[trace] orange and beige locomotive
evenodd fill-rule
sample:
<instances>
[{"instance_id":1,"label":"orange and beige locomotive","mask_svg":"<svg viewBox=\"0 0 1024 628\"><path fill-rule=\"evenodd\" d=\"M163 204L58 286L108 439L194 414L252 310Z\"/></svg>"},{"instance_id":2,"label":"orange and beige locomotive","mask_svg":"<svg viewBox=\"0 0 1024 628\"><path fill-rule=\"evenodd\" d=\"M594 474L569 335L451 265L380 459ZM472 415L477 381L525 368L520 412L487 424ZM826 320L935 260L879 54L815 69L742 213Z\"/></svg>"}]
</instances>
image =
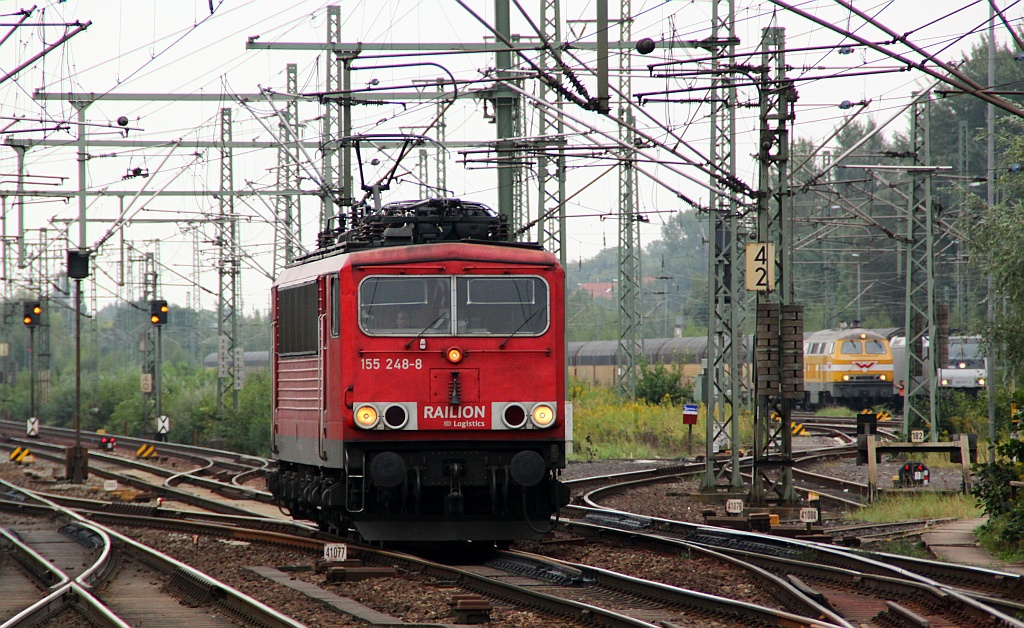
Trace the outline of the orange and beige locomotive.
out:
<instances>
[{"instance_id":1,"label":"orange and beige locomotive","mask_svg":"<svg viewBox=\"0 0 1024 628\"><path fill-rule=\"evenodd\" d=\"M805 404L810 407L818 407L824 405L842 405L860 409L879 404L892 404L894 397L894 375L893 356L888 338L869 329L851 328L850 329L826 330L805 334L804 343L804 374Z\"/></svg>"}]
</instances>

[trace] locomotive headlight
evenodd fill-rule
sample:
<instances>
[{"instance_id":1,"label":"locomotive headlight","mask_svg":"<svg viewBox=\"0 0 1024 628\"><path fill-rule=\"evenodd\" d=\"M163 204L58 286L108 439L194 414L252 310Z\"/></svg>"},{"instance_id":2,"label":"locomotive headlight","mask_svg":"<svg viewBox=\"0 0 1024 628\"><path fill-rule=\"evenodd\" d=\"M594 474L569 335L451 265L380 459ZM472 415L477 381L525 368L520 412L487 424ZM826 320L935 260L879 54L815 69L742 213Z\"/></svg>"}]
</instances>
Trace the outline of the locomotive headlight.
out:
<instances>
[{"instance_id":1,"label":"locomotive headlight","mask_svg":"<svg viewBox=\"0 0 1024 628\"><path fill-rule=\"evenodd\" d=\"M543 404L539 404L532 410L531 420L537 427L544 428L552 425L555 417L554 411L550 406Z\"/></svg>"},{"instance_id":2,"label":"locomotive headlight","mask_svg":"<svg viewBox=\"0 0 1024 628\"><path fill-rule=\"evenodd\" d=\"M985 378L979 378L977 381L978 384L982 386L983 386L987 383L986 382Z\"/></svg>"},{"instance_id":3,"label":"locomotive headlight","mask_svg":"<svg viewBox=\"0 0 1024 628\"><path fill-rule=\"evenodd\" d=\"M463 354L462 350L457 347L450 347L446 352L446 357L450 363L455 364L459 363L463 359Z\"/></svg>"},{"instance_id":4,"label":"locomotive headlight","mask_svg":"<svg viewBox=\"0 0 1024 628\"><path fill-rule=\"evenodd\" d=\"M941 385L944 386L948 386L949 384L949 380L947 379L942 379L941 381Z\"/></svg>"},{"instance_id":5,"label":"locomotive headlight","mask_svg":"<svg viewBox=\"0 0 1024 628\"><path fill-rule=\"evenodd\" d=\"M959 362L958 364L958 368L961 369L965 369L966 367L966 363L964 362Z\"/></svg>"},{"instance_id":6,"label":"locomotive headlight","mask_svg":"<svg viewBox=\"0 0 1024 628\"><path fill-rule=\"evenodd\" d=\"M518 404L510 404L504 408L502 415L502 419L505 425L512 429L518 429L522 427L526 424L526 413L523 407Z\"/></svg>"},{"instance_id":7,"label":"locomotive headlight","mask_svg":"<svg viewBox=\"0 0 1024 628\"><path fill-rule=\"evenodd\" d=\"M356 425L364 429L370 429L375 426L378 420L378 414L375 407L368 405L362 405L356 409L354 416L355 418Z\"/></svg>"},{"instance_id":8,"label":"locomotive headlight","mask_svg":"<svg viewBox=\"0 0 1024 628\"><path fill-rule=\"evenodd\" d=\"M384 410L383 417L384 424L389 428L394 429L402 429L408 422L408 414L405 408L399 405L391 405Z\"/></svg>"},{"instance_id":9,"label":"locomotive headlight","mask_svg":"<svg viewBox=\"0 0 1024 628\"><path fill-rule=\"evenodd\" d=\"M883 374L879 376L879 380L882 381L886 381L887 379L886 375Z\"/></svg>"},{"instance_id":10,"label":"locomotive headlight","mask_svg":"<svg viewBox=\"0 0 1024 628\"><path fill-rule=\"evenodd\" d=\"M850 376L848 375L843 375L842 379L843 379L844 382L846 382L850 381Z\"/></svg>"}]
</instances>

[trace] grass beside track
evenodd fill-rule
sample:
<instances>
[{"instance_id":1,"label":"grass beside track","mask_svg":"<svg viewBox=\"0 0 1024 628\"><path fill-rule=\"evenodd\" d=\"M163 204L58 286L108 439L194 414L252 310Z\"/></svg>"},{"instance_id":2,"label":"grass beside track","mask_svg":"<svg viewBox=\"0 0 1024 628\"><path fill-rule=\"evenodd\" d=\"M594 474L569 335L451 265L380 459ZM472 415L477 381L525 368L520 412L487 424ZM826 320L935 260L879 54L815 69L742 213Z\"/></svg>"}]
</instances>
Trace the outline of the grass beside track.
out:
<instances>
[{"instance_id":1,"label":"grass beside track","mask_svg":"<svg viewBox=\"0 0 1024 628\"><path fill-rule=\"evenodd\" d=\"M934 559L934 556L923 545L918 536L913 538L899 539L872 544L869 550L923 559Z\"/></svg>"},{"instance_id":2,"label":"grass beside track","mask_svg":"<svg viewBox=\"0 0 1024 628\"><path fill-rule=\"evenodd\" d=\"M575 380L570 388L573 411L573 460L656 458L673 459L704 453L707 428L705 405L699 404L697 423L691 427L683 424L683 404L675 403L650 404L642 401L632 402L620 399L613 390L597 386L589 386ZM744 411L737 416L741 443L753 443L753 420ZM845 408L830 407L819 410L818 414L824 416L856 416L857 412Z\"/></svg>"},{"instance_id":3,"label":"grass beside track","mask_svg":"<svg viewBox=\"0 0 1024 628\"><path fill-rule=\"evenodd\" d=\"M884 495L872 504L860 510L847 514L847 520L875 523L931 518L947 518L968 519L982 516L982 509L976 500L969 496L922 492L912 494Z\"/></svg>"},{"instance_id":4,"label":"grass beside track","mask_svg":"<svg viewBox=\"0 0 1024 628\"><path fill-rule=\"evenodd\" d=\"M979 544L997 558L1007 563L1019 563L1024 560L1024 549L1019 541L1007 540L1007 536L1013 536L1007 534L1007 528L1016 523L1011 517L1002 516L988 521L978 532Z\"/></svg>"},{"instance_id":5,"label":"grass beside track","mask_svg":"<svg viewBox=\"0 0 1024 628\"><path fill-rule=\"evenodd\" d=\"M573 460L657 458L672 459L703 453L705 446L706 424L706 408L700 404L697 424L692 426L692 455L690 451L690 426L683 425L683 404L664 403L660 405L620 400L613 391L605 388L574 385L570 389L573 405ZM752 419L741 415L738 422L741 442L753 442Z\"/></svg>"}]
</instances>

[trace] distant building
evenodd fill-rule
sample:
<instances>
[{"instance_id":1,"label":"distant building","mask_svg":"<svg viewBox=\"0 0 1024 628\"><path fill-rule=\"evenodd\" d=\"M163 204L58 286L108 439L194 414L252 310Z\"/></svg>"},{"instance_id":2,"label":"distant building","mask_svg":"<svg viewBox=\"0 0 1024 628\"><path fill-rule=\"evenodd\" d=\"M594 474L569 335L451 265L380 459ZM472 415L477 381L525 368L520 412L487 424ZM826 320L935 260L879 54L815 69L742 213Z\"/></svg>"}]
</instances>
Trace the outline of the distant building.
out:
<instances>
[{"instance_id":1,"label":"distant building","mask_svg":"<svg viewBox=\"0 0 1024 628\"><path fill-rule=\"evenodd\" d=\"M616 282L591 282L589 283L579 284L579 289L586 291L595 299L614 299L616 292Z\"/></svg>"},{"instance_id":2,"label":"distant building","mask_svg":"<svg viewBox=\"0 0 1024 628\"><path fill-rule=\"evenodd\" d=\"M617 288L617 282L613 281L609 282L593 282L578 284L578 288L587 292L595 299L612 299L616 298ZM647 286L658 280L658 277L643 277L640 284Z\"/></svg>"}]
</instances>

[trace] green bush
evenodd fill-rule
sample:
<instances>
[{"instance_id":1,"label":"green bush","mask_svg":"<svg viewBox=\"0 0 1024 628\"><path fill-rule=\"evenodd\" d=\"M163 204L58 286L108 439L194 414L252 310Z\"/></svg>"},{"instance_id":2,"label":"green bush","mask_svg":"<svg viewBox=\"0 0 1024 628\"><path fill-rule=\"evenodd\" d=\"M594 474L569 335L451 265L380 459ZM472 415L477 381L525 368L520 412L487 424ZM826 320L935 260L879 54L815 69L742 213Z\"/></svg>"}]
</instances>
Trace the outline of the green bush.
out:
<instances>
[{"instance_id":1,"label":"green bush","mask_svg":"<svg viewBox=\"0 0 1024 628\"><path fill-rule=\"evenodd\" d=\"M681 385L681 373L678 366L668 367L662 364L650 365L642 364L640 368L636 389L637 400L656 405L667 403L677 405L692 397L692 386L688 387Z\"/></svg>"},{"instance_id":2,"label":"green bush","mask_svg":"<svg viewBox=\"0 0 1024 628\"><path fill-rule=\"evenodd\" d=\"M1011 441L997 446L997 460L991 464L974 464L973 471L977 478L972 489L972 494L981 502L986 513L991 517L998 517L1008 513L1016 506L1011 498L1010 481L1020 481L1024 475L1024 468L1018 460L1024 460L1024 441Z\"/></svg>"},{"instance_id":3,"label":"green bush","mask_svg":"<svg viewBox=\"0 0 1024 628\"><path fill-rule=\"evenodd\" d=\"M1016 560L1022 553L1024 542L1024 500L1012 499L1011 481L1020 481L1024 476L1024 465L1018 460L1024 460L1024 442L1015 440L997 446L997 460L991 464L979 464L974 466L974 471L978 477L971 492L982 502L989 519L981 529L980 539L983 546L990 551L1008 560Z\"/></svg>"}]
</instances>

